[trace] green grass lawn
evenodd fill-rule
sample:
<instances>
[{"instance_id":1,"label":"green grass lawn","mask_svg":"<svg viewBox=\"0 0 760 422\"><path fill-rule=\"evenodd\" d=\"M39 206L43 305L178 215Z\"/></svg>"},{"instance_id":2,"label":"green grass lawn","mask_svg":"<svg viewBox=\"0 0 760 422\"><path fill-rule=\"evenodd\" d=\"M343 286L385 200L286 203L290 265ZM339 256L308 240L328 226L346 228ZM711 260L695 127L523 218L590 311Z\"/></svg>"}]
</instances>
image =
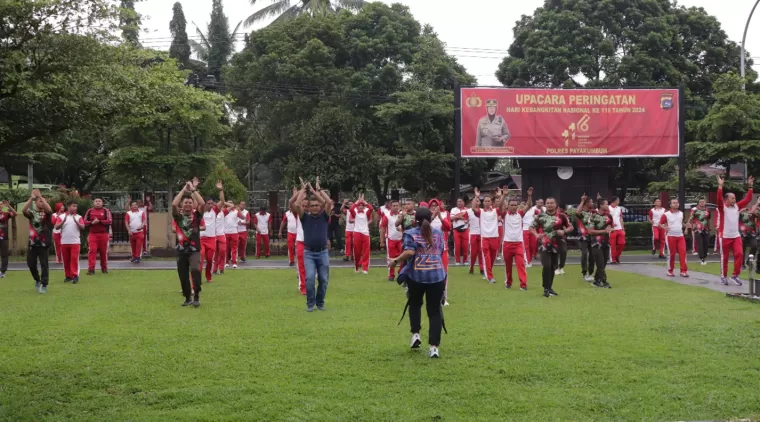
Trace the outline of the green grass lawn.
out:
<instances>
[{"instance_id":1,"label":"green grass lawn","mask_svg":"<svg viewBox=\"0 0 760 422\"><path fill-rule=\"evenodd\" d=\"M698 420L760 417L754 392L760 390L760 307L727 298L715 291L610 271L611 290L592 289L580 279L578 268L570 266L554 285L561 296L545 300L540 294L539 268L530 269L529 291L507 290L452 268L446 319L449 334L443 336L440 360L430 360L424 350L409 350L408 320L397 326L405 301L402 288L383 280L381 269L363 277L348 270L334 270L324 312L306 313L304 299L297 292L294 270L231 271L204 287L200 309L183 308L175 272L115 271L106 276L84 277L79 285L63 285L61 273L55 273L47 296L37 294L27 273L11 272L0 284L3 306L0 319L0 420L271 420L420 421L521 420Z\"/></svg>"}]
</instances>

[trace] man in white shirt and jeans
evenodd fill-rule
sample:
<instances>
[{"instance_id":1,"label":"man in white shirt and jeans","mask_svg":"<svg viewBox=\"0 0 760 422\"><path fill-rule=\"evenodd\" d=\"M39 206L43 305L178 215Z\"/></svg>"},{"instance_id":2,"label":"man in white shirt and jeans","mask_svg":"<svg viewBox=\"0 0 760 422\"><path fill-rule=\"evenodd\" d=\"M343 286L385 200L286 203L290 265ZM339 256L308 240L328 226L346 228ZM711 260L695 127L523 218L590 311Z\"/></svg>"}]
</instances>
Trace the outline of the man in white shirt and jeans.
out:
<instances>
[{"instance_id":1,"label":"man in white shirt and jeans","mask_svg":"<svg viewBox=\"0 0 760 422\"><path fill-rule=\"evenodd\" d=\"M667 276L674 277L674 273L675 255L678 254L680 267L680 277L688 277L688 271L686 253L686 244L684 234L684 217L683 212L679 210L679 202L676 198L670 201L670 209L662 214L659 221L659 227L663 229L666 233L666 244L670 255L669 260ZM689 228L688 222L685 228Z\"/></svg>"},{"instance_id":2,"label":"man in white shirt and jeans","mask_svg":"<svg viewBox=\"0 0 760 422\"><path fill-rule=\"evenodd\" d=\"M720 240L721 262L721 284L728 285L727 275L729 254L733 251L734 259L734 270L730 280L737 286L743 285L739 278L743 262L743 248L741 235L739 229L739 221L740 210L747 206L751 201L753 194L754 177L750 176L748 179L748 189L746 195L741 201L737 202L735 194L729 193L724 196L723 189L724 180L719 176L717 176L718 185L717 194L717 206L719 226L718 227L718 236Z\"/></svg>"}]
</instances>

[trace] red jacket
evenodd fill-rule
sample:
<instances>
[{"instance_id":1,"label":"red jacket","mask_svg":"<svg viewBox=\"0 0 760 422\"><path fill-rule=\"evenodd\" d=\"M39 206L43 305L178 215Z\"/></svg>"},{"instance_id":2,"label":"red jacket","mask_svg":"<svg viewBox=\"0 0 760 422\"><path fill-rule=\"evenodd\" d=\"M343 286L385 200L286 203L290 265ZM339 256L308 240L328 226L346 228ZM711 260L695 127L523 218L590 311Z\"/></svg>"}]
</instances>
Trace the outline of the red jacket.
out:
<instances>
[{"instance_id":1,"label":"red jacket","mask_svg":"<svg viewBox=\"0 0 760 422\"><path fill-rule=\"evenodd\" d=\"M108 233L112 220L111 211L104 207L99 209L93 208L88 209L84 217L84 225L89 228L89 233ZM95 224L91 223L96 219L99 219L99 224Z\"/></svg>"}]
</instances>

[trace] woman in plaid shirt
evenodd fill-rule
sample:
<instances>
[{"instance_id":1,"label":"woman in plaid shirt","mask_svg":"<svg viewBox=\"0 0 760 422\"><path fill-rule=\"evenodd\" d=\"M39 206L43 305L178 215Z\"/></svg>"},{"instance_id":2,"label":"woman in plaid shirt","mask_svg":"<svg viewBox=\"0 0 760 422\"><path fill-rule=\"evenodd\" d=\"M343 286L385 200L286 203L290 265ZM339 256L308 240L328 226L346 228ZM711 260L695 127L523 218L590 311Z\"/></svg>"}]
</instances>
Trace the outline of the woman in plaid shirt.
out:
<instances>
[{"instance_id":1,"label":"woman in plaid shirt","mask_svg":"<svg viewBox=\"0 0 760 422\"><path fill-rule=\"evenodd\" d=\"M430 358L438 358L441 335L443 324L442 302L445 286L446 274L442 259L444 243L442 231L431 227L432 213L428 208L420 208L415 212L416 227L406 230L403 237L403 253L390 261L390 265L394 266L399 262L409 261L409 265L405 265L399 274L398 283L406 282L408 289L408 305L412 335L411 348L415 349L420 347L421 311L424 296L426 296L426 308L429 320L429 341L430 347L429 354Z\"/></svg>"}]
</instances>

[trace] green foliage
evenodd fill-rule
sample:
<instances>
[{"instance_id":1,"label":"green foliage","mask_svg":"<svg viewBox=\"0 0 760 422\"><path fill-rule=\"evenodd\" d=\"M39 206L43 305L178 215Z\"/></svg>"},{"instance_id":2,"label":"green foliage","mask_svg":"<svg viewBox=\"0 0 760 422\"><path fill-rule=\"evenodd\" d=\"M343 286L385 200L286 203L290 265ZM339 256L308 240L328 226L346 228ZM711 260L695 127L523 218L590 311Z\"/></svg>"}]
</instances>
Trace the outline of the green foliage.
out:
<instances>
[{"instance_id":1,"label":"green foliage","mask_svg":"<svg viewBox=\"0 0 760 422\"><path fill-rule=\"evenodd\" d=\"M217 81L221 80L222 74L222 68L227 62L234 52L235 36L241 23L238 23L234 30L230 32L228 19L223 10L223 5L221 0L213 0L210 22L208 24L206 34L203 34L196 24L196 32L201 41L190 40L189 44L199 59L207 64L208 72L216 77Z\"/></svg>"},{"instance_id":2,"label":"green foliage","mask_svg":"<svg viewBox=\"0 0 760 422\"><path fill-rule=\"evenodd\" d=\"M216 188L216 184L218 180L222 181L226 200L238 202L243 200L247 200L247 190L237 177L232 170L222 163L218 163L206 177L200 188L200 192L204 197L211 197L218 201L218 192Z\"/></svg>"},{"instance_id":3,"label":"green foliage","mask_svg":"<svg viewBox=\"0 0 760 422\"><path fill-rule=\"evenodd\" d=\"M625 222L625 228L626 236L633 238L637 237L648 238L652 238L652 225L647 222Z\"/></svg>"},{"instance_id":4,"label":"green foliage","mask_svg":"<svg viewBox=\"0 0 760 422\"><path fill-rule=\"evenodd\" d=\"M173 58L179 62L183 68L187 68L189 64L191 51L188 35L186 29L186 19L180 1L173 4L173 17L169 24L172 37L172 42L169 51L169 57Z\"/></svg>"},{"instance_id":5,"label":"green foliage","mask_svg":"<svg viewBox=\"0 0 760 422\"><path fill-rule=\"evenodd\" d=\"M141 17L135 10L135 0L121 0L120 11L120 23L122 30L122 39L126 42L136 47L140 46L139 39L139 34L141 21Z\"/></svg>"},{"instance_id":6,"label":"green foliage","mask_svg":"<svg viewBox=\"0 0 760 422\"><path fill-rule=\"evenodd\" d=\"M245 27L249 27L253 24L271 17L277 17L272 23L286 22L293 19L298 16L303 14L312 16L323 15L330 13L336 13L342 10L357 11L369 2L363 0L300 0L296 4L291 6L291 0L272 0L271 4L259 10L248 17L245 21ZM250 0L251 5L255 5L257 0Z\"/></svg>"}]
</instances>

